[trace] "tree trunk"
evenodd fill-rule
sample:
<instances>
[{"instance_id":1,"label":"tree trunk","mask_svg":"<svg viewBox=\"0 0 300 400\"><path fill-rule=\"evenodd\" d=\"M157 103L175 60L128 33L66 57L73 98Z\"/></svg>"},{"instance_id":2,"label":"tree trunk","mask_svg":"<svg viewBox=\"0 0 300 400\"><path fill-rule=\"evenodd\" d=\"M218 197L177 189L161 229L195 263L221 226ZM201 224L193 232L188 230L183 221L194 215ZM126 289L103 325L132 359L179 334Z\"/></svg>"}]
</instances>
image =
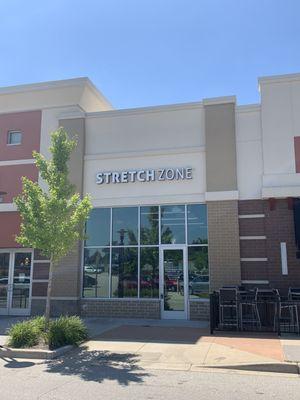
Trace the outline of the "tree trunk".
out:
<instances>
[{"instance_id":1,"label":"tree trunk","mask_svg":"<svg viewBox=\"0 0 300 400\"><path fill-rule=\"evenodd\" d=\"M49 273L49 277L47 291L47 295L45 313L45 317L46 323L47 325L50 319L50 314L51 298L52 286L53 272L54 264L53 266L52 256L50 259Z\"/></svg>"}]
</instances>

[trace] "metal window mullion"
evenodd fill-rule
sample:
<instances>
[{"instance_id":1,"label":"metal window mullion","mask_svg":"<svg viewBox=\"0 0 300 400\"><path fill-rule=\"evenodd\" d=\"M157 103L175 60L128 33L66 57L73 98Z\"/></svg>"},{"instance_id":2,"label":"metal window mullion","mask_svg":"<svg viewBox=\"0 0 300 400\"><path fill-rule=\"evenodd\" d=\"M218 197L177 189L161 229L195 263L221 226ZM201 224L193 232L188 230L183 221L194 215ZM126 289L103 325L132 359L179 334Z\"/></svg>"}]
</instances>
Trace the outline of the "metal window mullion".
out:
<instances>
[{"instance_id":1,"label":"metal window mullion","mask_svg":"<svg viewBox=\"0 0 300 400\"><path fill-rule=\"evenodd\" d=\"M138 292L137 297L140 298L140 205L138 208Z\"/></svg>"},{"instance_id":2,"label":"metal window mullion","mask_svg":"<svg viewBox=\"0 0 300 400\"><path fill-rule=\"evenodd\" d=\"M84 298L84 285L85 269L84 262L85 248L84 243L85 245L85 241L82 241L81 252L81 297Z\"/></svg>"},{"instance_id":3,"label":"metal window mullion","mask_svg":"<svg viewBox=\"0 0 300 400\"><path fill-rule=\"evenodd\" d=\"M187 206L185 203L185 242L187 246L188 244L188 229L187 214Z\"/></svg>"},{"instance_id":4,"label":"metal window mullion","mask_svg":"<svg viewBox=\"0 0 300 400\"><path fill-rule=\"evenodd\" d=\"M134 245L118 245L110 246L113 248L136 248L139 246L136 244Z\"/></svg>"},{"instance_id":5,"label":"metal window mullion","mask_svg":"<svg viewBox=\"0 0 300 400\"><path fill-rule=\"evenodd\" d=\"M186 244L185 248L183 252L184 260L184 288L185 298L186 318L189 319L189 302L190 298L189 291L189 275L188 264L189 266L188 257L188 211L187 213L188 207L186 203L185 206L185 244Z\"/></svg>"},{"instance_id":6,"label":"metal window mullion","mask_svg":"<svg viewBox=\"0 0 300 400\"><path fill-rule=\"evenodd\" d=\"M158 206L159 220L159 247L161 244L161 205Z\"/></svg>"},{"instance_id":7,"label":"metal window mullion","mask_svg":"<svg viewBox=\"0 0 300 400\"><path fill-rule=\"evenodd\" d=\"M109 269L109 296L107 297L111 298L112 296L111 292L112 288L112 281L111 283L112 277L112 208L110 208L110 248L109 246L110 252Z\"/></svg>"}]
</instances>

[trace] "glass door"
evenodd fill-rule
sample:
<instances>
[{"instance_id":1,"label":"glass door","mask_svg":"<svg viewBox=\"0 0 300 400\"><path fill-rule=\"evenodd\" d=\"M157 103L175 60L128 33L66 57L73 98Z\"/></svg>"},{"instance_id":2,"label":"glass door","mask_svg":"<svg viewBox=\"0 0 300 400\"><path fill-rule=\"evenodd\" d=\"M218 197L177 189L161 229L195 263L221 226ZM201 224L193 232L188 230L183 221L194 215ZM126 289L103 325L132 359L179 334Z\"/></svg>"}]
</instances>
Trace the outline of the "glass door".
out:
<instances>
[{"instance_id":1,"label":"glass door","mask_svg":"<svg viewBox=\"0 0 300 400\"><path fill-rule=\"evenodd\" d=\"M8 298L10 285L9 284L9 280L10 258L10 253L8 252L0 252L0 315L8 315Z\"/></svg>"},{"instance_id":2,"label":"glass door","mask_svg":"<svg viewBox=\"0 0 300 400\"><path fill-rule=\"evenodd\" d=\"M15 252L13 259L12 277L11 282L12 286L10 306L10 315L29 315L30 313L31 284L32 260L32 252Z\"/></svg>"},{"instance_id":3,"label":"glass door","mask_svg":"<svg viewBox=\"0 0 300 400\"><path fill-rule=\"evenodd\" d=\"M32 264L32 253L29 251L8 251L4 252L0 252L0 315L30 315L31 284Z\"/></svg>"},{"instance_id":4,"label":"glass door","mask_svg":"<svg viewBox=\"0 0 300 400\"><path fill-rule=\"evenodd\" d=\"M164 246L160 251L160 292L162 311L162 318L169 319L187 319L187 272L186 247L182 247Z\"/></svg>"}]
</instances>

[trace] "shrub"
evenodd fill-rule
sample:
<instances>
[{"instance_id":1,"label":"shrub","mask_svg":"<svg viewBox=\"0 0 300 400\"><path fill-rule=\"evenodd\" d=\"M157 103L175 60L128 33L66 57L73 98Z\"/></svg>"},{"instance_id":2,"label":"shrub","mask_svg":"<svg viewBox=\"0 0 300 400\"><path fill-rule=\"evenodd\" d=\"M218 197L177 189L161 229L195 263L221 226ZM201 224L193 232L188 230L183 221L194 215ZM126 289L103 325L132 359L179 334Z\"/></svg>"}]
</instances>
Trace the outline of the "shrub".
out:
<instances>
[{"instance_id":1,"label":"shrub","mask_svg":"<svg viewBox=\"0 0 300 400\"><path fill-rule=\"evenodd\" d=\"M32 347L38 344L43 338L45 334L45 321L44 317L38 317L30 320L19 322L11 326L8 332L9 338L8 345L15 348Z\"/></svg>"},{"instance_id":2,"label":"shrub","mask_svg":"<svg viewBox=\"0 0 300 400\"><path fill-rule=\"evenodd\" d=\"M68 317L66 316L62 316L56 320L50 321L48 334L48 338L49 348L54 349L66 345L77 345L83 341L87 338L87 329L83 322L78 316L72 316Z\"/></svg>"},{"instance_id":3,"label":"shrub","mask_svg":"<svg viewBox=\"0 0 300 400\"><path fill-rule=\"evenodd\" d=\"M8 343L9 346L17 348L32 347L37 345L42 342L48 344L50 349L55 349L62 346L70 344L73 345L77 345L87 338L87 329L83 322L79 317L73 316L69 317L63 316L56 320L50 321L48 327L46 323L45 317L38 317L14 324L8 331L9 338Z\"/></svg>"}]
</instances>

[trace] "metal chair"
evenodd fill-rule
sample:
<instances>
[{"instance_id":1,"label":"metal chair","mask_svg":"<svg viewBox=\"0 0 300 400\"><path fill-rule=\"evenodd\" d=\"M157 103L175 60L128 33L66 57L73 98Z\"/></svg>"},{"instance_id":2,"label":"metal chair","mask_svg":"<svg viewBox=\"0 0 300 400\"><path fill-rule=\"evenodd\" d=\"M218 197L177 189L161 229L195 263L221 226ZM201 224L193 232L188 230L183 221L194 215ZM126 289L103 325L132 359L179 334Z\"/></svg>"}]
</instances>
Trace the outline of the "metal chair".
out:
<instances>
[{"instance_id":1,"label":"metal chair","mask_svg":"<svg viewBox=\"0 0 300 400\"><path fill-rule=\"evenodd\" d=\"M243 329L250 325L249 324L256 328L257 327L261 328L261 322L260 317L257 306L257 288L253 291L240 291L238 295L239 297L239 306L240 322L240 326L241 330L245 330Z\"/></svg>"},{"instance_id":2,"label":"metal chair","mask_svg":"<svg viewBox=\"0 0 300 400\"><path fill-rule=\"evenodd\" d=\"M269 306L273 306L273 331L276 331L277 314L279 311L277 307L280 298L279 294L278 289L257 289L256 298L257 307L261 323L261 327L262 326L268 327L269 317L271 317L270 310ZM263 310L259 311L258 305L264 306Z\"/></svg>"},{"instance_id":3,"label":"metal chair","mask_svg":"<svg viewBox=\"0 0 300 400\"><path fill-rule=\"evenodd\" d=\"M239 324L238 311L237 293L237 289L233 287L224 287L219 290L219 322L221 328L228 327L235 327L238 329Z\"/></svg>"},{"instance_id":4,"label":"metal chair","mask_svg":"<svg viewBox=\"0 0 300 400\"><path fill-rule=\"evenodd\" d=\"M299 324L298 305L300 302L300 288L291 288L290 286L288 293L288 301L284 302L280 301L280 315L279 313L280 326L283 331L289 332L292 327L299 335L300 329ZM289 312L287 316L284 312L285 310Z\"/></svg>"}]
</instances>

